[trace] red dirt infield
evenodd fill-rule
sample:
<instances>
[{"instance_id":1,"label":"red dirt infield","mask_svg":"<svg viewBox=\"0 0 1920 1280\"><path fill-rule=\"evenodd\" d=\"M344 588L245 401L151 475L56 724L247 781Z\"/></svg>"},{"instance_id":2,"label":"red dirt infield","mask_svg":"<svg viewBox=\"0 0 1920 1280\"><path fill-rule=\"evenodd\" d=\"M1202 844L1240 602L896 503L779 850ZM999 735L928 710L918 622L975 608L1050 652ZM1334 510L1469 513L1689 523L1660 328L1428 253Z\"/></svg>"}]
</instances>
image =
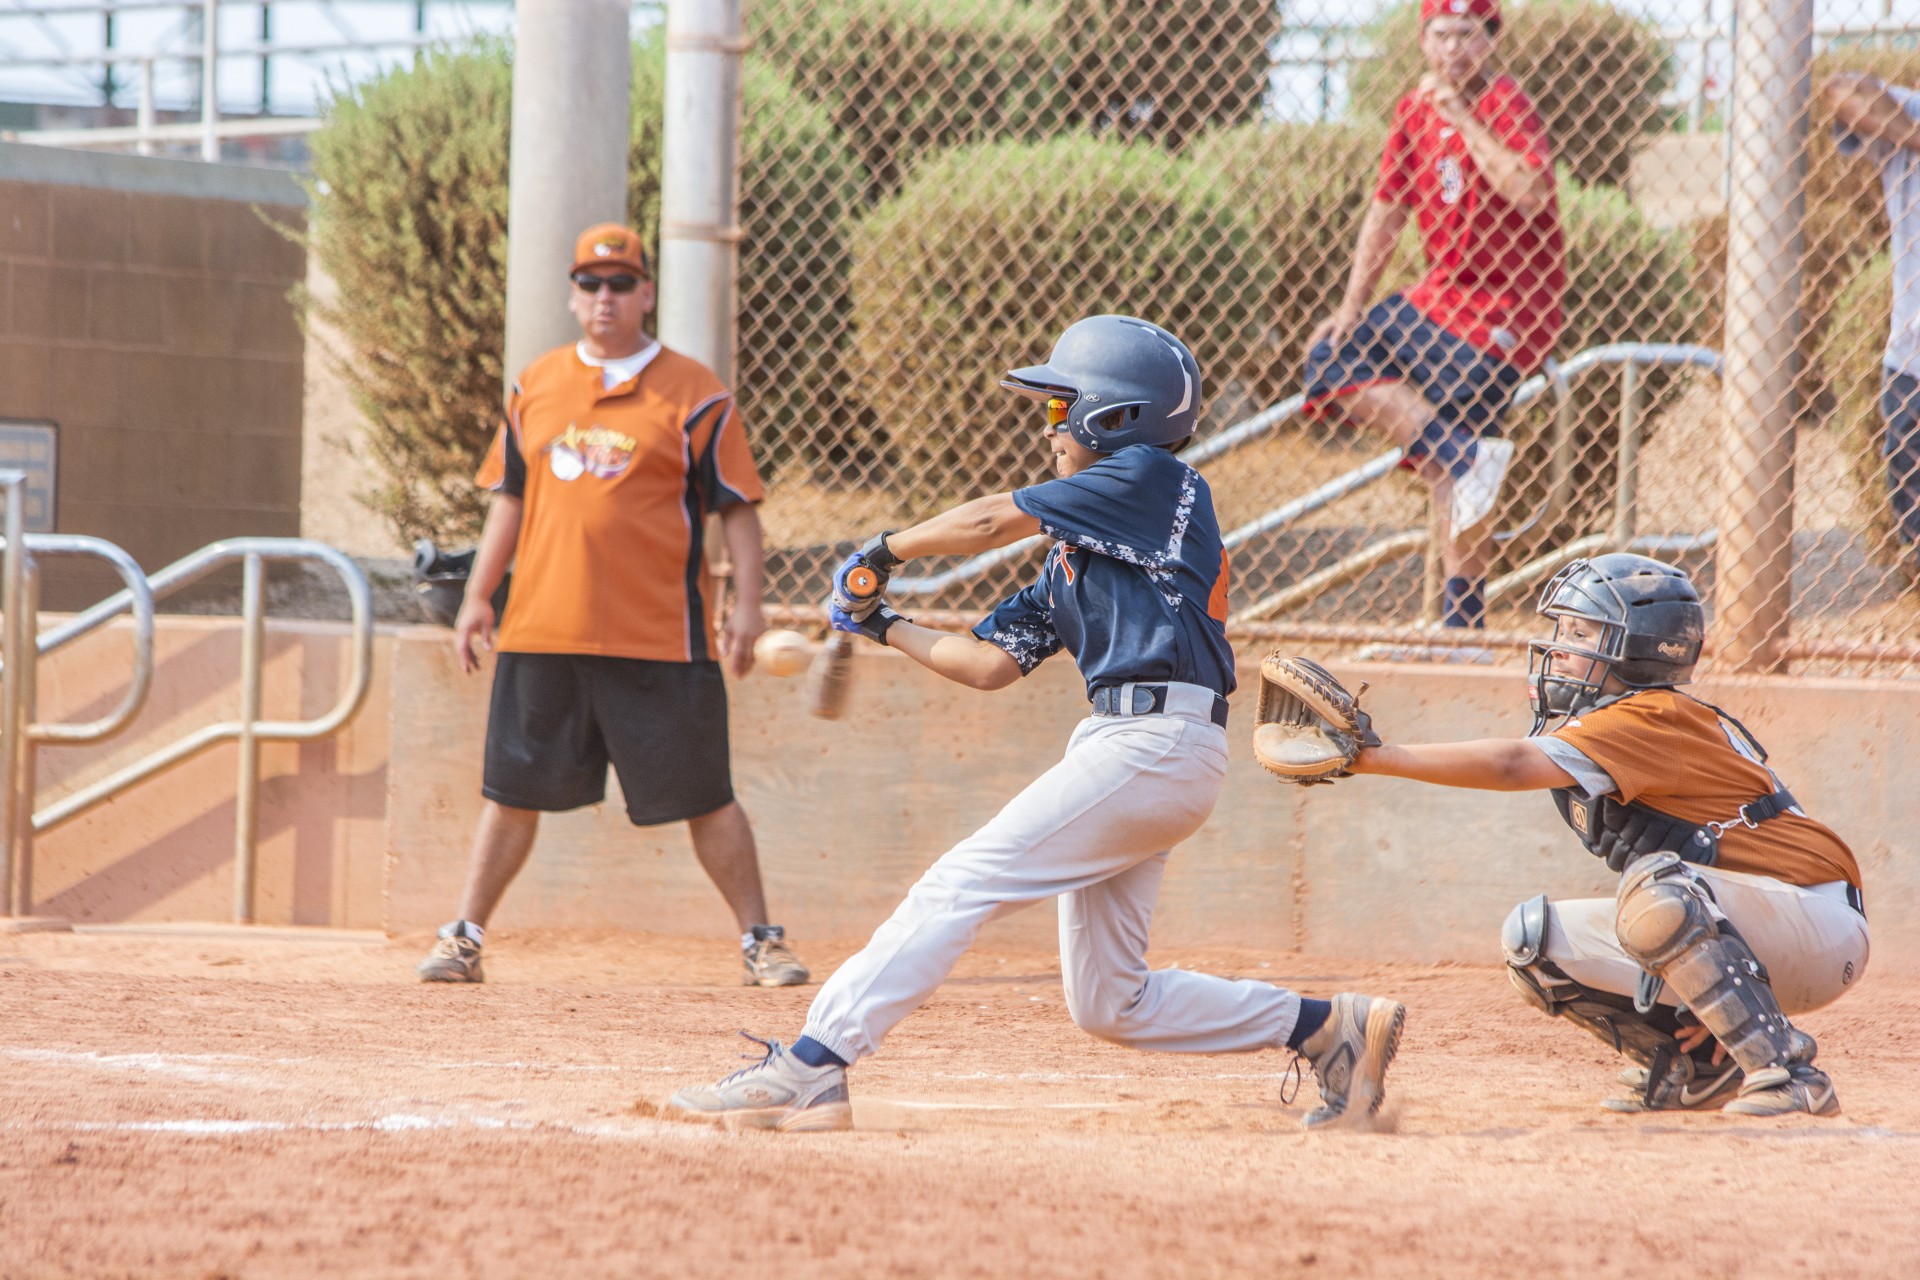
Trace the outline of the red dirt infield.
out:
<instances>
[{"instance_id":1,"label":"red dirt infield","mask_svg":"<svg viewBox=\"0 0 1920 1280\"><path fill-rule=\"evenodd\" d=\"M207 929L0 936L0 1276L1067 1276L1915 1276L1920 1268L1920 982L1869 975L1858 992L1807 1019L1846 1108L1839 1119L1754 1122L1716 1115L1615 1116L1597 1107L1620 1063L1583 1034L1526 1009L1496 967L1387 966L1221 948L1157 953L1153 961L1287 983L1315 995L1356 988L1404 999L1411 1011L1381 1134L1305 1135L1312 1085L1289 1108L1278 1101L1287 1055L1160 1057L1093 1041L1068 1021L1053 954L980 945L937 996L852 1075L858 1132L832 1135L735 1134L657 1119L654 1105L676 1086L736 1067L736 1028L791 1038L813 991L740 988L729 941L579 932L499 932L490 937L485 987L420 986L409 971L429 940ZM801 939L800 953L823 973L852 949Z\"/></svg>"}]
</instances>

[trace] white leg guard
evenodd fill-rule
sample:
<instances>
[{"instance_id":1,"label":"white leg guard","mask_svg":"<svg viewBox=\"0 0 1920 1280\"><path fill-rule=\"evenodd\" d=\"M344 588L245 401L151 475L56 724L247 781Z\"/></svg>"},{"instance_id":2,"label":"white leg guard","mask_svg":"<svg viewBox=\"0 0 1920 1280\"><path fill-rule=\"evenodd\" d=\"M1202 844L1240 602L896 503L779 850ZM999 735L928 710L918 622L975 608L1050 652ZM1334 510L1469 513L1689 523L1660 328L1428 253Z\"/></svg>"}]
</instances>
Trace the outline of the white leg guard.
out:
<instances>
[{"instance_id":1,"label":"white leg guard","mask_svg":"<svg viewBox=\"0 0 1920 1280\"><path fill-rule=\"evenodd\" d=\"M1618 892L1617 937L1626 954L1663 981L1748 1074L1812 1062L1816 1048L1813 1039L1794 1029L1778 1006L1765 971L1742 937L1711 911L1705 892L1675 853L1663 852L1643 856L1629 865Z\"/></svg>"}]
</instances>

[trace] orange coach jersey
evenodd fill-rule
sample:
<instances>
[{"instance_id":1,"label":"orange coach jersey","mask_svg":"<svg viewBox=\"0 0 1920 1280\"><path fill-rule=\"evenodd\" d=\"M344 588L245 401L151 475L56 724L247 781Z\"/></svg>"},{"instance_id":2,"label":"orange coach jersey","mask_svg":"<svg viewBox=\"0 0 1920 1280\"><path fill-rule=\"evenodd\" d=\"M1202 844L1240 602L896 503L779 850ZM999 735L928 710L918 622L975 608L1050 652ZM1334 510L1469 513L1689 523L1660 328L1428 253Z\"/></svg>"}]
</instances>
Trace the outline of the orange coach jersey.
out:
<instances>
[{"instance_id":1,"label":"orange coach jersey","mask_svg":"<svg viewBox=\"0 0 1920 1280\"><path fill-rule=\"evenodd\" d=\"M601 655L672 661L710 660L718 657L703 557L704 516L739 502L759 502L764 492L732 396L711 370L665 347L632 380L604 390L601 368L587 365L569 345L546 353L527 367L508 395L507 416L475 480L483 487L525 498L510 600L497 641L502 651Z\"/></svg>"},{"instance_id":2,"label":"orange coach jersey","mask_svg":"<svg viewBox=\"0 0 1920 1280\"><path fill-rule=\"evenodd\" d=\"M1551 733L1588 756L1613 779L1622 802L1641 800L1662 812L1696 825L1733 819L1740 806L1776 789L1770 769L1751 757L1710 708L1671 690L1658 689L1633 695L1573 718ZM1859 867L1850 849L1831 829L1795 809L1749 828L1737 825L1720 833L1719 869L1763 875L1802 886L1843 880L1858 887Z\"/></svg>"}]
</instances>

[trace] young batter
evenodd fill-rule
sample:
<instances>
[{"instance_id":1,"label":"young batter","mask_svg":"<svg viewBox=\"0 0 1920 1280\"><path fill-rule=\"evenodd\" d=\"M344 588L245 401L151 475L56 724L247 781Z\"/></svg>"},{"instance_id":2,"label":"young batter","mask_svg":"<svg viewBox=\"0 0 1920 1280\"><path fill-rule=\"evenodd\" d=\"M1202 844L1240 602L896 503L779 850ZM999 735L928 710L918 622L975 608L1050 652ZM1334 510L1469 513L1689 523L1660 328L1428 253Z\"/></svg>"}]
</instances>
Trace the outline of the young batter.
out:
<instances>
[{"instance_id":1,"label":"young batter","mask_svg":"<svg viewBox=\"0 0 1920 1280\"><path fill-rule=\"evenodd\" d=\"M1620 1111L1721 1109L1746 1115L1837 1114L1840 1103L1827 1075L1812 1065L1817 1045L1786 1017L1831 1003L1864 973L1870 948L1857 863L1842 839L1803 811L1745 728L1724 712L1678 691L1699 657L1704 617L1695 589L1682 570L1640 555L1611 554L1569 565L1544 590L1538 611L1556 622L1553 640L1532 645L1530 692L1537 714L1530 738L1362 749L1349 770L1489 790L1551 789L1560 812L1587 848L1623 874L1616 898L1551 901L1543 894L1514 908L1502 931L1510 978L1530 1004L1582 1026L1637 1064L1620 1077L1632 1090L1604 1105Z\"/></svg>"},{"instance_id":2,"label":"young batter","mask_svg":"<svg viewBox=\"0 0 1920 1280\"><path fill-rule=\"evenodd\" d=\"M1045 436L1057 478L1013 493L980 498L906 530L877 536L838 570L832 624L894 647L942 676L981 690L1003 689L1064 648L1085 676L1093 714L1076 727L1063 759L930 868L872 940L820 988L801 1038L790 1047L767 1040L765 1059L712 1085L677 1092L668 1109L688 1117L785 1131L851 1128L845 1068L878 1050L889 1029L929 998L990 919L1058 894L1063 984L1072 1019L1095 1036L1147 1050L1205 1053L1290 1048L1312 1063L1324 1104L1305 1118L1309 1127L1360 1125L1378 1108L1406 1010L1392 1000L1349 994L1318 1002L1262 982L1146 968L1149 926L1170 849L1206 822L1225 778L1227 699L1234 686L1234 657L1225 637L1226 558L1206 481L1174 455L1196 428L1202 387L1194 357L1172 334L1144 321L1110 314L1079 321L1060 337L1047 364L1012 371L1001 385L1047 404ZM980 553L1041 532L1055 540L1036 582L1003 602L967 636L916 626L875 597L856 607L847 576L886 578L900 563L918 556Z\"/></svg>"}]
</instances>

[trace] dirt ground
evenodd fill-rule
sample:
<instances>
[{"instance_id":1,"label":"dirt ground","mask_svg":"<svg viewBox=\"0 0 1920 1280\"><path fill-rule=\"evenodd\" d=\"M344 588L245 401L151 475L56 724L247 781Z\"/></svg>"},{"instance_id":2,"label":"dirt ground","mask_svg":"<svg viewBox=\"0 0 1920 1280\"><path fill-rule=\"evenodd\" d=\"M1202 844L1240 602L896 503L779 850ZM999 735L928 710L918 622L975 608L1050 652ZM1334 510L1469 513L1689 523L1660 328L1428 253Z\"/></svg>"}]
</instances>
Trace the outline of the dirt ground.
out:
<instances>
[{"instance_id":1,"label":"dirt ground","mask_svg":"<svg viewBox=\"0 0 1920 1280\"><path fill-rule=\"evenodd\" d=\"M736 1028L792 1037L812 991L739 988L727 942L620 935L499 933L490 939L486 987L422 987L408 972L427 939L122 929L67 935L0 935L0 1275L177 1276L396 1275L849 1276L1912 1276L1920 1273L1920 983L1872 976L1844 1004L1807 1018L1846 1105L1840 1119L1757 1122L1714 1116L1618 1117L1597 1108L1617 1064L1593 1042L1524 1008L1496 968L1383 966L1234 950L1163 953L1155 961L1286 983L1315 994L1359 988L1401 997L1412 1010L1380 1135L1305 1135L1298 1125L1314 1094L1280 1102L1285 1056L1157 1057L1092 1041L1068 1022L1053 954L983 948L853 1076L857 1132L833 1135L732 1134L655 1118L655 1104L680 1083L708 1079L736 1066ZM812 942L801 950L823 972L850 950Z\"/></svg>"}]
</instances>

